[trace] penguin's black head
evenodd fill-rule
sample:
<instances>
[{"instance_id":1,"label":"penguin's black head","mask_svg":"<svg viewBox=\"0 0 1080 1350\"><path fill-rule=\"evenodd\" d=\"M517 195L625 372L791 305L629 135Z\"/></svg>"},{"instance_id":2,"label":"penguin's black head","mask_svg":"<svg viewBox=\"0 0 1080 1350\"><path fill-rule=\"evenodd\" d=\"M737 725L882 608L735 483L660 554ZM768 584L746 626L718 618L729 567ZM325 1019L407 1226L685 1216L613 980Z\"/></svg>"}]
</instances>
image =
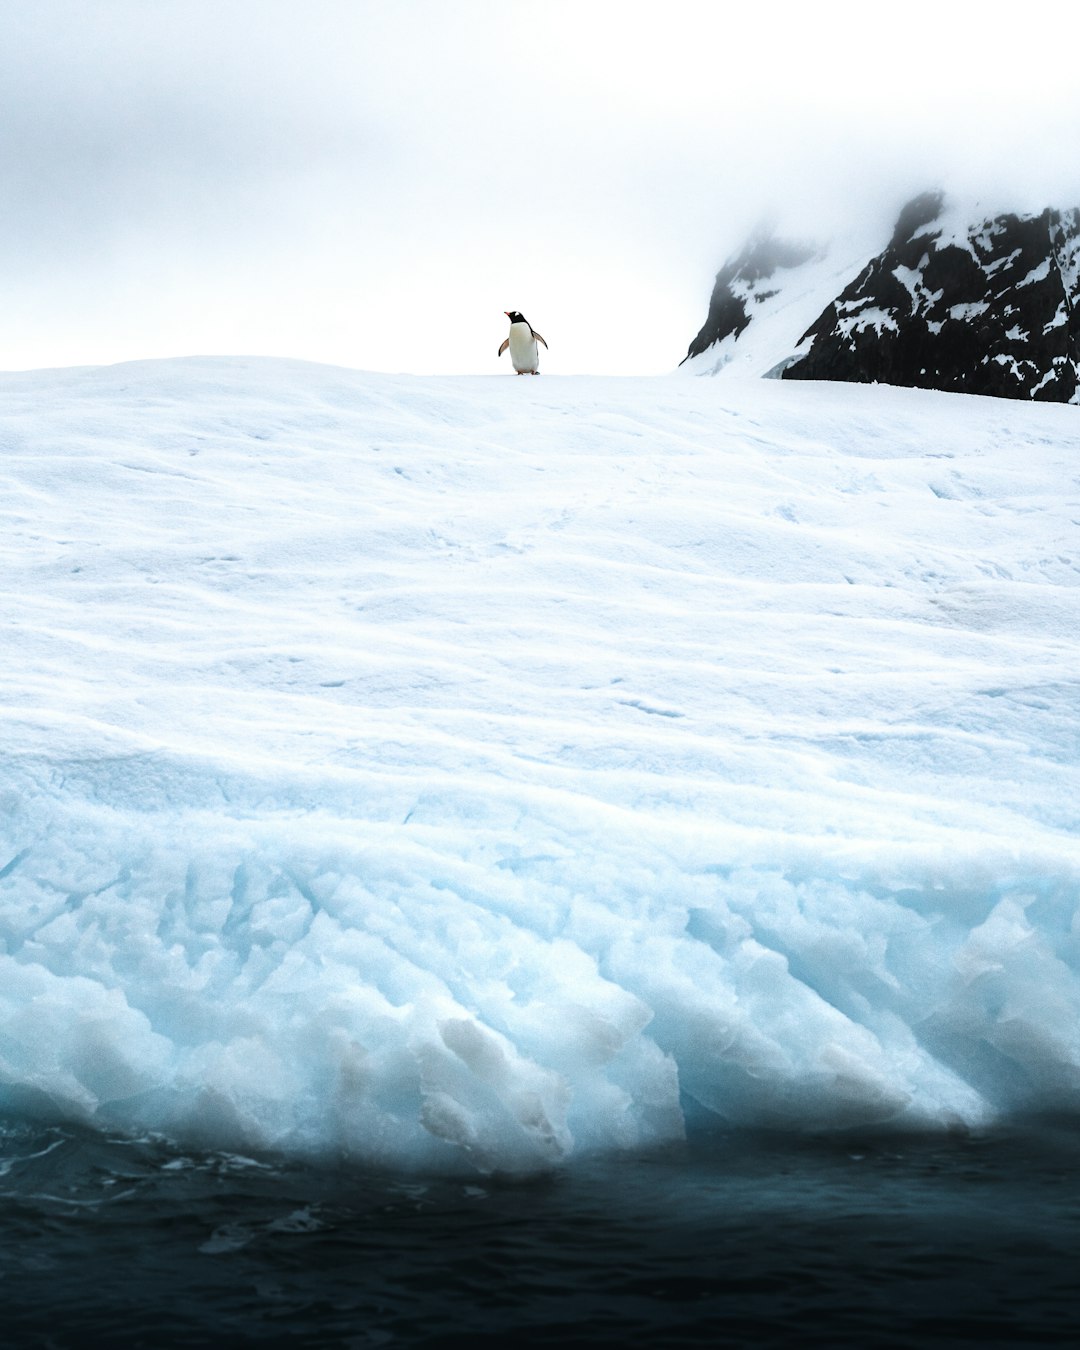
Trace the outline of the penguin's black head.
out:
<instances>
[{"instance_id":1,"label":"penguin's black head","mask_svg":"<svg viewBox=\"0 0 1080 1350\"><path fill-rule=\"evenodd\" d=\"M526 322L523 315L517 311L504 311L511 323Z\"/></svg>"}]
</instances>

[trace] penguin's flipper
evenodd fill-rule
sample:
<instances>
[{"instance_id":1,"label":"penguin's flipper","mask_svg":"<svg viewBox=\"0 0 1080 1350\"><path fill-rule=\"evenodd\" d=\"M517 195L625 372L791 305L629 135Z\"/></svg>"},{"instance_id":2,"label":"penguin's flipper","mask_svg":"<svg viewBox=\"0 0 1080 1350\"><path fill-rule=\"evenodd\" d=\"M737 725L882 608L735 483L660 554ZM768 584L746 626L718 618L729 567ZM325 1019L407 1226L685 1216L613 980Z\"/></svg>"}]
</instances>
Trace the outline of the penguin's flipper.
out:
<instances>
[{"instance_id":1,"label":"penguin's flipper","mask_svg":"<svg viewBox=\"0 0 1080 1350\"><path fill-rule=\"evenodd\" d=\"M547 350L548 345L541 335L533 329L532 334L535 340L543 345Z\"/></svg>"},{"instance_id":2,"label":"penguin's flipper","mask_svg":"<svg viewBox=\"0 0 1080 1350\"><path fill-rule=\"evenodd\" d=\"M501 356L506 351L509 346L509 337L502 342L499 348L498 352L498 356Z\"/></svg>"}]
</instances>

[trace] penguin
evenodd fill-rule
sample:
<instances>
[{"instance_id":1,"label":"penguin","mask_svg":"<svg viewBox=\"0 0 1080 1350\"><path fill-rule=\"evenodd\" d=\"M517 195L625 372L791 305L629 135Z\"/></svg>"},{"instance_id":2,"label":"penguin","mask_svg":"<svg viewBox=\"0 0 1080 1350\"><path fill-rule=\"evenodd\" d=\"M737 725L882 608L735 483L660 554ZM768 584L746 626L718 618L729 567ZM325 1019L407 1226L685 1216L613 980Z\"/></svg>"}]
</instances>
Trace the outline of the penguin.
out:
<instances>
[{"instance_id":1,"label":"penguin","mask_svg":"<svg viewBox=\"0 0 1080 1350\"><path fill-rule=\"evenodd\" d=\"M511 322L508 338L504 339L497 353L500 357L508 347L516 374L539 374L538 342L547 349L547 344L543 337L533 329L520 312L514 311L504 311Z\"/></svg>"}]
</instances>

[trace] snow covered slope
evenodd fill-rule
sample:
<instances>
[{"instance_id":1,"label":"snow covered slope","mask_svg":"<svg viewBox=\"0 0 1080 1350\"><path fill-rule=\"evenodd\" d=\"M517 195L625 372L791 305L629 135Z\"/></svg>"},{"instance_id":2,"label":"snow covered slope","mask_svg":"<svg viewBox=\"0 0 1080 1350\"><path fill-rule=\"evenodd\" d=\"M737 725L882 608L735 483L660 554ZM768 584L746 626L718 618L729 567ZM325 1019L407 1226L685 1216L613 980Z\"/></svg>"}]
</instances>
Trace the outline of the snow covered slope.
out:
<instances>
[{"instance_id":1,"label":"snow covered slope","mask_svg":"<svg viewBox=\"0 0 1080 1350\"><path fill-rule=\"evenodd\" d=\"M857 237L820 244L782 239L765 228L754 235L741 252L727 262L715 278L708 314L681 364L691 374L763 377L780 377L785 366L792 362L803 336L820 317L826 306L861 274L880 246L880 239Z\"/></svg>"},{"instance_id":2,"label":"snow covered slope","mask_svg":"<svg viewBox=\"0 0 1080 1350\"><path fill-rule=\"evenodd\" d=\"M224 1146L324 1153L393 1166L534 1169L582 1152L661 1142L708 1118L787 1128L978 1125L1027 1108L1080 1109L1080 700L1080 446L1074 409L866 386L666 379L387 378L289 362L196 359L0 377L3 758L0 872L0 1107Z\"/></svg>"}]
</instances>

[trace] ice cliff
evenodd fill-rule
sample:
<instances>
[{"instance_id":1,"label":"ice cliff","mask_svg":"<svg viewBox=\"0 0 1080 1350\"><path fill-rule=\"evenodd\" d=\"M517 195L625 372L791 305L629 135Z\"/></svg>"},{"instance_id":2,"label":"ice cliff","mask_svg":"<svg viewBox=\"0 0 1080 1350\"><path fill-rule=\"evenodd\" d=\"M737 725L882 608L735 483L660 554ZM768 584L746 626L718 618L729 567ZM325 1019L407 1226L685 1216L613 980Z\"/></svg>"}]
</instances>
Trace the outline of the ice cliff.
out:
<instances>
[{"instance_id":1,"label":"ice cliff","mask_svg":"<svg viewBox=\"0 0 1080 1350\"><path fill-rule=\"evenodd\" d=\"M651 1147L712 1123L789 1129L975 1129L1034 1109L1080 1111L1080 565L1075 409L917 391L758 380L391 378L284 361L205 359L0 376L0 1110L243 1150L267 1149L389 1167L531 1171L591 1151Z\"/></svg>"}]
</instances>

